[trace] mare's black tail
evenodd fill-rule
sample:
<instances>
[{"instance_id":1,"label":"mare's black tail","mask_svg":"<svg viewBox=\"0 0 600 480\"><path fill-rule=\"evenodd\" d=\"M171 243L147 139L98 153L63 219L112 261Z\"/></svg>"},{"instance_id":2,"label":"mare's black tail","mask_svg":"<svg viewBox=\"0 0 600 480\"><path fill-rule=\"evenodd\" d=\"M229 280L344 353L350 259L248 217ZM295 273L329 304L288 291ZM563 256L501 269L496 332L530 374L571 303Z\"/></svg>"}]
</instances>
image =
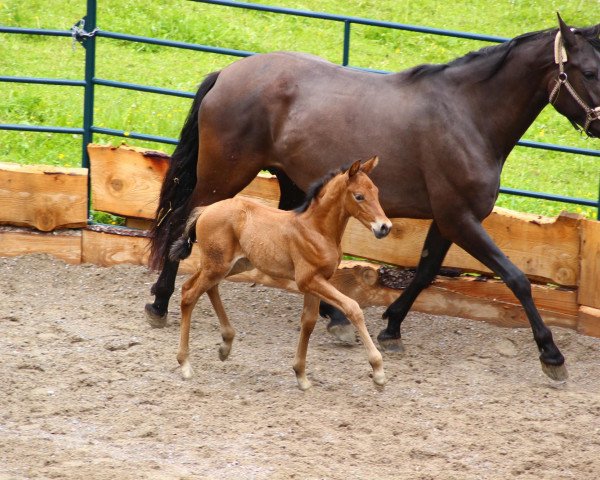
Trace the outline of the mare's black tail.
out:
<instances>
[{"instance_id":1,"label":"mare's black tail","mask_svg":"<svg viewBox=\"0 0 600 480\"><path fill-rule=\"evenodd\" d=\"M198 118L202 100L216 82L220 72L215 72L208 75L201 84L196 94L190 111L182 129L179 142L172 156L169 168L162 185L156 216L151 232L149 267L158 270L162 268L168 254L170 245L176 237L180 235L183 229L189 213L188 201L195 187L197 179L196 175L199 147L199 129Z\"/></svg>"}]
</instances>

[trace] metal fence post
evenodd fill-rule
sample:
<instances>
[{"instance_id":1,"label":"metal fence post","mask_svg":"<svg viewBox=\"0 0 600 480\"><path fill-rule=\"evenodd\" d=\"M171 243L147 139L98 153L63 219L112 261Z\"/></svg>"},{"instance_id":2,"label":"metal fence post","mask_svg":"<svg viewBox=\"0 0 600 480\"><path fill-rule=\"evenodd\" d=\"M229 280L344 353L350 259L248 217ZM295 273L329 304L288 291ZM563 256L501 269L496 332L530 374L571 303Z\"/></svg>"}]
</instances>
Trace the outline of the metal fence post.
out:
<instances>
[{"instance_id":1,"label":"metal fence post","mask_svg":"<svg viewBox=\"0 0 600 480\"><path fill-rule=\"evenodd\" d=\"M92 130L94 111L94 89L96 39L95 35L91 35L84 39L83 45L86 51L85 60L85 80L84 101L83 124L82 153L82 167L89 168L89 157L87 151L87 145L92 142ZM96 16L97 10L97 0L87 0L87 11L85 19L85 30L92 33L96 27L97 20Z\"/></svg>"},{"instance_id":2,"label":"metal fence post","mask_svg":"<svg viewBox=\"0 0 600 480\"><path fill-rule=\"evenodd\" d=\"M351 22L347 20L344 23L344 28L343 51L343 55L342 66L349 66L350 38L350 34Z\"/></svg>"}]
</instances>

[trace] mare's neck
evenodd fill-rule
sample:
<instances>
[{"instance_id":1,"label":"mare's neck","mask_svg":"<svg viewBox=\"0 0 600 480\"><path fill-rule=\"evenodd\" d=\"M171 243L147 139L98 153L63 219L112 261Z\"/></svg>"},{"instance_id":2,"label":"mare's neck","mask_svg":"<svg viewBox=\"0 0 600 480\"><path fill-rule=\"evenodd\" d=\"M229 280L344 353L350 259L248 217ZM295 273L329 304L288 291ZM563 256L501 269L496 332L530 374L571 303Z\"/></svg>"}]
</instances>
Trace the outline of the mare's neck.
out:
<instances>
[{"instance_id":1,"label":"mare's neck","mask_svg":"<svg viewBox=\"0 0 600 480\"><path fill-rule=\"evenodd\" d=\"M548 103L547 86L552 75L558 74L558 68L554 63L552 34L540 34L540 38L535 38L522 40L512 48L499 70L487 79L476 81L486 76L486 71L477 71L479 62L492 68L493 62L484 59L474 61L448 70L448 74L454 77L473 113L474 120L481 135L488 140L503 161L521 137Z\"/></svg>"}]
</instances>

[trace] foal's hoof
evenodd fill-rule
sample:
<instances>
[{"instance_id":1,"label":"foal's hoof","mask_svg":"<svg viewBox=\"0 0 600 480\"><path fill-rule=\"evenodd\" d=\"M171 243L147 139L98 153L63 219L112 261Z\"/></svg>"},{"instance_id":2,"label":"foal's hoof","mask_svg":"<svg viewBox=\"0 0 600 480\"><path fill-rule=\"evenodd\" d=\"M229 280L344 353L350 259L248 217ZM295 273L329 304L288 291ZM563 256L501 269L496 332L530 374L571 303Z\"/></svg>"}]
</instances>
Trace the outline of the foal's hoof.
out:
<instances>
[{"instance_id":1,"label":"foal's hoof","mask_svg":"<svg viewBox=\"0 0 600 480\"><path fill-rule=\"evenodd\" d=\"M312 385L310 381L306 378L297 378L297 380L298 388L302 391L306 391L312 387Z\"/></svg>"},{"instance_id":2,"label":"foal's hoof","mask_svg":"<svg viewBox=\"0 0 600 480\"><path fill-rule=\"evenodd\" d=\"M387 380L387 379L384 372L383 371L381 372L373 373L372 375L372 379L375 384L379 386L382 386L386 384Z\"/></svg>"},{"instance_id":3,"label":"foal's hoof","mask_svg":"<svg viewBox=\"0 0 600 480\"><path fill-rule=\"evenodd\" d=\"M558 381L564 381L568 379L568 372L566 367L564 363L561 365L551 365L541 362L542 370L547 376L553 380Z\"/></svg>"},{"instance_id":4,"label":"foal's hoof","mask_svg":"<svg viewBox=\"0 0 600 480\"><path fill-rule=\"evenodd\" d=\"M231 349L231 347L223 344L219 346L219 351L218 349L219 355L219 359L222 361L226 361L229 356Z\"/></svg>"},{"instance_id":5,"label":"foal's hoof","mask_svg":"<svg viewBox=\"0 0 600 480\"><path fill-rule=\"evenodd\" d=\"M384 330L380 332L377 338L382 350L389 353L404 353L405 349L401 337L393 337Z\"/></svg>"},{"instance_id":6,"label":"foal's hoof","mask_svg":"<svg viewBox=\"0 0 600 480\"><path fill-rule=\"evenodd\" d=\"M152 328L165 328L167 321L167 313L161 314L158 311L152 304L149 303L145 305L145 309L146 317L148 322Z\"/></svg>"},{"instance_id":7,"label":"foal's hoof","mask_svg":"<svg viewBox=\"0 0 600 480\"><path fill-rule=\"evenodd\" d=\"M356 334L354 328L351 324L333 324L330 322L327 327L327 331L338 339L344 343L350 344L354 344L356 340Z\"/></svg>"}]
</instances>

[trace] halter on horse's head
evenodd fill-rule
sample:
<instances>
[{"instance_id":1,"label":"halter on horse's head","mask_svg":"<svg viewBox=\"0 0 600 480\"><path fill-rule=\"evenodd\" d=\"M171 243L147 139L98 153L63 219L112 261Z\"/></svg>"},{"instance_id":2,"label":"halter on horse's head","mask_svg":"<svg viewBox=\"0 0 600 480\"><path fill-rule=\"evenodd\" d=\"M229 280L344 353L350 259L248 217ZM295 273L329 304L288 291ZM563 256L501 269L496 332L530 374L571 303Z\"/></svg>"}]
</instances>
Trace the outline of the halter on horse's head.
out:
<instances>
[{"instance_id":1,"label":"halter on horse's head","mask_svg":"<svg viewBox=\"0 0 600 480\"><path fill-rule=\"evenodd\" d=\"M596 133L589 131L592 124L600 119L600 106L591 107L589 102L599 104L600 100L593 101L594 94L600 98L600 83L598 78L600 54L597 47L595 47L576 30L568 27L558 15L559 28L555 38L554 47L554 59L559 68L559 72L548 100L560 111L557 102L563 86L581 109L585 115L583 119L573 120L571 115L564 113L574 126L591 137L600 136L600 122L594 125L597 129ZM572 63L571 74L581 88L579 94L571 82L565 66L570 60L570 56L575 59ZM577 59L577 54L584 53L585 49L597 50L596 52L590 51L591 55L581 55L581 60ZM589 98L587 102L582 96ZM594 92L594 85L598 91Z\"/></svg>"}]
</instances>

